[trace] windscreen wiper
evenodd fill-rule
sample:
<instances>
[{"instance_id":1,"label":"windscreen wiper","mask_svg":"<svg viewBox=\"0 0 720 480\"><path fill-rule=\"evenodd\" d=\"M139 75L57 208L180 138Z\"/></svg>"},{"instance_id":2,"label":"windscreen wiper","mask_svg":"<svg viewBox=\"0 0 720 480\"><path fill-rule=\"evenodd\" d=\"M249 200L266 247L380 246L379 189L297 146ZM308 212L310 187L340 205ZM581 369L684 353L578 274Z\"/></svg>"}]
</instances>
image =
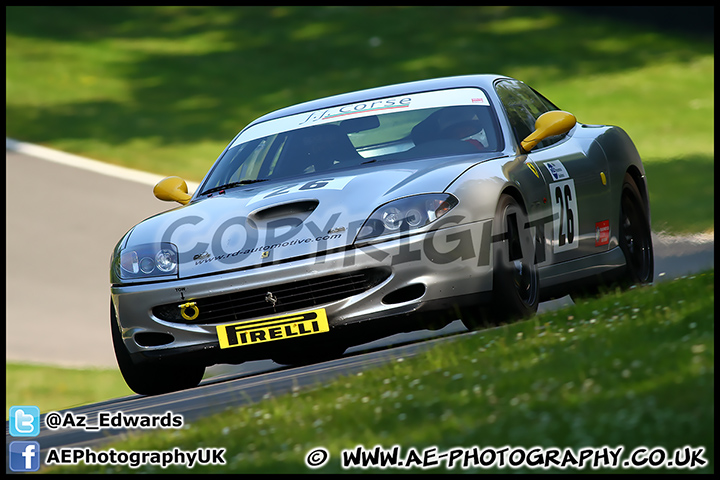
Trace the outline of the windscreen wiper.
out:
<instances>
[{"instance_id":1,"label":"windscreen wiper","mask_svg":"<svg viewBox=\"0 0 720 480\"><path fill-rule=\"evenodd\" d=\"M239 186L244 185L266 181L270 179L255 179L253 180L243 180L222 185L206 190L201 194L204 195Z\"/></svg>"}]
</instances>

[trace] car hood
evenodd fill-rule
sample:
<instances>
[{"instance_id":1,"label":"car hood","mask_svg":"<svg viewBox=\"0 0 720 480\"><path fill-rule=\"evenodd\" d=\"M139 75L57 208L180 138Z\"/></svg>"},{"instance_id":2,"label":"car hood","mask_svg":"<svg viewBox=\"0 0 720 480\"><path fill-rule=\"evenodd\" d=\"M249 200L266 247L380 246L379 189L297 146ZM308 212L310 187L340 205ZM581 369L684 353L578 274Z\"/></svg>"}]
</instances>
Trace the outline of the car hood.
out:
<instances>
[{"instance_id":1,"label":"car hood","mask_svg":"<svg viewBox=\"0 0 720 480\"><path fill-rule=\"evenodd\" d=\"M490 154L483 156L464 156L426 159L385 165L367 165L363 168L298 177L284 181L265 182L237 187L224 192L201 197L189 204L151 217L136 225L120 242L120 247L159 242L171 242L177 247L179 255L179 274L181 278L251 267L296 258L313 256L328 250L345 248L352 244L359 229L377 207L395 199L417 194L441 192L470 166L489 158Z\"/></svg>"}]
</instances>

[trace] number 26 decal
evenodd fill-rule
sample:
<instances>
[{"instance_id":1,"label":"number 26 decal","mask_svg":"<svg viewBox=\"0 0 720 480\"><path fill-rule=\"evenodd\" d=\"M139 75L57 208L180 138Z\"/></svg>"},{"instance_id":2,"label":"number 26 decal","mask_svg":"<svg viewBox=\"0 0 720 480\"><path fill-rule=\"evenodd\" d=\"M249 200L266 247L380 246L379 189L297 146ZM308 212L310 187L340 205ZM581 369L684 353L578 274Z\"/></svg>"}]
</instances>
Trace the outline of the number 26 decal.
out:
<instances>
[{"instance_id":1,"label":"number 26 decal","mask_svg":"<svg viewBox=\"0 0 720 480\"><path fill-rule=\"evenodd\" d=\"M579 240L578 233L578 215L576 195L574 181L572 179L563 181L550 184L552 202L553 218L553 226L554 236L553 249L555 253L567 251L578 247Z\"/></svg>"},{"instance_id":2,"label":"number 26 decal","mask_svg":"<svg viewBox=\"0 0 720 480\"><path fill-rule=\"evenodd\" d=\"M281 187L276 187L270 191L261 189L260 192L248 201L248 205L266 199L293 193L311 193L317 190L343 190L348 183L355 177L353 176L348 176L337 178L325 178L304 183L297 183L287 184Z\"/></svg>"},{"instance_id":3,"label":"number 26 decal","mask_svg":"<svg viewBox=\"0 0 720 480\"><path fill-rule=\"evenodd\" d=\"M318 189L322 188L326 186L335 179L328 179L317 181L312 181L299 186L299 184L293 184L285 186L275 190L271 193L265 196L264 198L269 198L271 197L288 193L292 191L302 191Z\"/></svg>"}]
</instances>

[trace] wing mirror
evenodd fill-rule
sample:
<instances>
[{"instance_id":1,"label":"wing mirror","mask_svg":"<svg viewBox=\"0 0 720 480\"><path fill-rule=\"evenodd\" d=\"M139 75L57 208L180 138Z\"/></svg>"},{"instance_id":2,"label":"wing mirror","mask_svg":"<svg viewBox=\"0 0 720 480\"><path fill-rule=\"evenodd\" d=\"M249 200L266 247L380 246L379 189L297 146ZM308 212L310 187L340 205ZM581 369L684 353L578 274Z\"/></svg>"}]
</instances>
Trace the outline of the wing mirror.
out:
<instances>
[{"instance_id":1,"label":"wing mirror","mask_svg":"<svg viewBox=\"0 0 720 480\"><path fill-rule=\"evenodd\" d=\"M192 196L188 194L188 190L187 183L181 178L176 176L172 176L163 179L154 186L153 193L159 199L165 201L176 201L184 205L188 204Z\"/></svg>"},{"instance_id":2,"label":"wing mirror","mask_svg":"<svg viewBox=\"0 0 720 480\"><path fill-rule=\"evenodd\" d=\"M541 141L549 137L566 133L572 129L577 122L575 116L570 113L563 111L550 111L543 114L536 120L534 132L524 139L521 143L522 148L527 152L531 150Z\"/></svg>"}]
</instances>

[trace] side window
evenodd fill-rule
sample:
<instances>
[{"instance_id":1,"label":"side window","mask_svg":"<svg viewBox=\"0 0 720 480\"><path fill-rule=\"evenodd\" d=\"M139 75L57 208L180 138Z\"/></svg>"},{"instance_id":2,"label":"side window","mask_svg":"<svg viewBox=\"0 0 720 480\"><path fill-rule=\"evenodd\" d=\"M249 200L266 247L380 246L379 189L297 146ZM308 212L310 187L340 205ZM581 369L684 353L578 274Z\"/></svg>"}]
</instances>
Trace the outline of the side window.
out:
<instances>
[{"instance_id":1,"label":"side window","mask_svg":"<svg viewBox=\"0 0 720 480\"><path fill-rule=\"evenodd\" d=\"M518 144L534 131L535 122L539 116L548 111L557 110L555 106L524 83L514 80L504 80L497 83L495 87L499 97L504 107ZM546 139L538 144L537 148L547 147L560 140L563 136L557 136Z\"/></svg>"}]
</instances>

